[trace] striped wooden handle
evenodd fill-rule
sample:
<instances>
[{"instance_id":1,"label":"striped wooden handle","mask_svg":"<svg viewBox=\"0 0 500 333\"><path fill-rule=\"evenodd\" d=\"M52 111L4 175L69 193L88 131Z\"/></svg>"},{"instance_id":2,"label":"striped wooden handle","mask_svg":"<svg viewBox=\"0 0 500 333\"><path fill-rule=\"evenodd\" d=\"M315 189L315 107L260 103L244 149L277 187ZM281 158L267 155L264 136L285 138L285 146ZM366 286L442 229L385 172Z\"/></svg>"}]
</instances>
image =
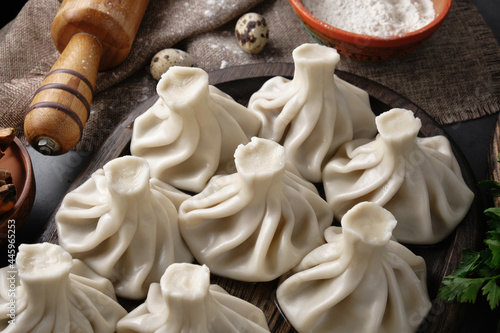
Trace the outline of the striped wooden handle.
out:
<instances>
[{"instance_id":1,"label":"striped wooden handle","mask_svg":"<svg viewBox=\"0 0 500 333\"><path fill-rule=\"evenodd\" d=\"M25 115L24 131L30 145L43 154L50 155L59 155L71 150L79 141L82 135L85 124L90 114L90 108L93 96L97 74L102 53L102 44L96 37L86 33L78 33L72 37L68 44L42 83L41 87L35 92L32 102Z\"/></svg>"}]
</instances>

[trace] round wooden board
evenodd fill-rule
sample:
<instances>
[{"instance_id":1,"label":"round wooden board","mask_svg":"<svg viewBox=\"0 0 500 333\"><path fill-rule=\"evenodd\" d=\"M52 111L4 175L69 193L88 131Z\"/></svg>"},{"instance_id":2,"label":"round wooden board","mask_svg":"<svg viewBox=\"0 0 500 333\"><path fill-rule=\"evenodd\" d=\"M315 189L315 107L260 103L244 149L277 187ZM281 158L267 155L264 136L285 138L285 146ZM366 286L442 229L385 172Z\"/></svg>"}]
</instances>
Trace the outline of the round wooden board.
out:
<instances>
[{"instance_id":1,"label":"round wooden board","mask_svg":"<svg viewBox=\"0 0 500 333\"><path fill-rule=\"evenodd\" d=\"M419 329L422 332L461 332L462 323L466 307L457 302L445 302L435 299L443 277L451 273L460 261L462 248L476 248L482 240L485 231L477 226L483 217L479 209L480 195L472 172L465 158L456 145L451 142L456 157L462 169L463 176L467 184L476 194L476 198L468 214L458 227L447 239L433 246L408 246L417 254L423 256L426 261L428 274L428 289L433 303L433 307ZM216 86L242 104L246 104L251 94L259 89L265 81L274 76L293 77L294 64L279 63L275 64L247 65L219 70L209 73L210 83ZM341 78L368 92L373 110L377 115L392 108L405 108L413 111L422 121L421 136L447 135L443 129L423 110L404 97L389 89L370 80L346 72L338 71L335 73ZM265 283L246 283L216 276L212 276L212 282L220 285L231 294L249 301L262 309L267 317L269 326L272 332L295 332L278 309L275 292L279 280ZM134 119L150 107L156 100L158 96L152 96L131 113L112 133L99 151L95 153L86 169L82 172L69 189L70 192L88 179L92 174L110 160L128 153L129 145L131 139ZM57 243L57 235L54 217L56 210L50 219L38 240ZM129 310L140 303L121 300L122 304Z\"/></svg>"},{"instance_id":2,"label":"round wooden board","mask_svg":"<svg viewBox=\"0 0 500 333\"><path fill-rule=\"evenodd\" d=\"M490 170L490 179L495 181L500 182L500 165L499 161L500 147L500 112L497 121L495 127L493 136L491 140L490 147L490 152L488 158L488 163ZM500 198L494 198L495 206L500 207Z\"/></svg>"}]
</instances>

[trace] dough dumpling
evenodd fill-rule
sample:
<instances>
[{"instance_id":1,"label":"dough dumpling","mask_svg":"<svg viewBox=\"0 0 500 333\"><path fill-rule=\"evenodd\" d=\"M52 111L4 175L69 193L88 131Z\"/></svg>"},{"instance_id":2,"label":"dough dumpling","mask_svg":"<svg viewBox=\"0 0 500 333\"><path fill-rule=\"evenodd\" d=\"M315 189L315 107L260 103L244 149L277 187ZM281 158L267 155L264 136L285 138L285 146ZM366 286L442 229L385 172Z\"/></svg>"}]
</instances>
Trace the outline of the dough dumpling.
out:
<instances>
[{"instance_id":1,"label":"dough dumpling","mask_svg":"<svg viewBox=\"0 0 500 333\"><path fill-rule=\"evenodd\" d=\"M277 289L277 298L280 308L296 330L301 333L308 332L320 333L325 332L365 333L390 332L415 332L431 307L426 285L426 266L423 258L414 254L404 246L391 239L392 231L397 222L392 214L375 203L364 202L357 205L343 216L342 227L330 227L324 232L327 243L310 252L294 270L294 274L283 281Z\"/></svg>"},{"instance_id":2,"label":"dough dumpling","mask_svg":"<svg viewBox=\"0 0 500 333\"><path fill-rule=\"evenodd\" d=\"M335 49L317 44L303 44L292 52L295 68L293 80L278 76L270 79L256 92L250 98L248 108L260 117L262 126L258 136L276 141L284 146L288 157L297 167L304 178L315 183L321 182L321 172L324 165L333 155L340 145L355 138L367 137L372 138L376 135L375 116L371 109L368 93L346 82L334 75L335 69L340 57Z\"/></svg>"},{"instance_id":3,"label":"dough dumpling","mask_svg":"<svg viewBox=\"0 0 500 333\"><path fill-rule=\"evenodd\" d=\"M331 205L338 220L343 214L357 203L364 201L375 202L390 211L396 218L398 222L393 234L399 242L411 244L434 244L448 236L463 219L471 206L474 195L463 180L459 165L453 154L449 141L443 136L421 138L416 137L421 127L421 122L411 111L403 109L393 109L382 114L376 118L379 134L375 140L355 140L343 145L324 169L323 181L327 200Z\"/></svg>"},{"instance_id":4,"label":"dough dumpling","mask_svg":"<svg viewBox=\"0 0 500 333\"><path fill-rule=\"evenodd\" d=\"M161 282L151 284L146 301L119 321L117 327L117 333L187 332L202 333L237 332L248 333L270 332L263 311L250 303L229 294L222 288L215 284L210 284L210 270L205 266L185 263L183 264L173 264L168 267L160 281Z\"/></svg>"},{"instance_id":5,"label":"dough dumpling","mask_svg":"<svg viewBox=\"0 0 500 333\"><path fill-rule=\"evenodd\" d=\"M246 145L240 145L234 154L237 172L233 174L213 177L205 189L199 194L188 199L181 204L179 211L179 219L181 233L192 253L199 262L208 266L212 273L238 280L255 282L273 280L292 268L311 250L324 242L323 231L333 222L333 213L325 200L320 197L315 187L287 168L286 158L283 147L274 141L255 137Z\"/></svg>"},{"instance_id":6,"label":"dough dumpling","mask_svg":"<svg viewBox=\"0 0 500 333\"><path fill-rule=\"evenodd\" d=\"M159 281L167 266L175 262L191 262L193 258L182 239L178 227L177 209L173 202L179 204L189 196L164 183L155 179L150 179L149 164L141 157L125 156L112 160L97 171L82 185L65 196L55 218L59 237L59 244L74 257L82 260L99 274L111 280L116 289L116 294L121 297L136 299L145 298L150 283Z\"/></svg>"},{"instance_id":7,"label":"dough dumpling","mask_svg":"<svg viewBox=\"0 0 500 333\"><path fill-rule=\"evenodd\" d=\"M56 332L61 333L88 332L111 333L115 332L116 322L128 313L116 300L113 286L109 280L98 275L80 260L72 259L71 255L58 245L47 243L21 244L17 255L15 270L8 266L0 269L0 330L5 333L25 333L29 332L46 333ZM11 288L16 285L15 291Z\"/></svg>"},{"instance_id":8,"label":"dough dumpling","mask_svg":"<svg viewBox=\"0 0 500 333\"><path fill-rule=\"evenodd\" d=\"M130 148L132 155L145 158L151 164L151 175L182 190L199 193L214 174L225 174L234 172L233 152L238 145L247 143L259 130L260 124L259 118L214 86L209 85L208 74L199 68L181 67L172 67L162 77L157 85L158 101L135 120Z\"/></svg>"}]
</instances>

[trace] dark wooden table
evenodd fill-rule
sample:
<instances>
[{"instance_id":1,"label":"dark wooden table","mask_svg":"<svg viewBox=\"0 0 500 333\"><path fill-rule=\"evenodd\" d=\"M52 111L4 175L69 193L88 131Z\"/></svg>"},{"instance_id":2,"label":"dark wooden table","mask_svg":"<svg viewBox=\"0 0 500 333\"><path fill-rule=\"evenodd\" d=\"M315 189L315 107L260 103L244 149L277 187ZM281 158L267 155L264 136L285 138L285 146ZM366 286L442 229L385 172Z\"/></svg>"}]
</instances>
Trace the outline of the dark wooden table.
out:
<instances>
[{"instance_id":1,"label":"dark wooden table","mask_svg":"<svg viewBox=\"0 0 500 333\"><path fill-rule=\"evenodd\" d=\"M28 149L31 156L35 172L37 191L35 203L29 218L25 223L26 227L19 231L16 238L18 244L23 243L32 243L38 240L40 236L40 232L44 230L54 211L69 188L88 166L93 157L91 153L73 151L62 156L52 157L43 156L29 147ZM490 148L493 134L497 125L498 115L493 115L470 121L449 125L442 127L453 141L457 144L471 169L472 173L476 180L489 179L491 171ZM473 305L468 304L460 306L463 317L461 332L496 332L498 320L500 320L500 311L490 311L485 302L480 299L477 304ZM476 5L500 43L500 0L472 0ZM481 195L480 209L488 207L492 202L487 196ZM10 16L2 16L2 24L8 22ZM0 253L4 254L8 252L4 248L0 248ZM6 258L2 258L2 266L6 266Z\"/></svg>"}]
</instances>

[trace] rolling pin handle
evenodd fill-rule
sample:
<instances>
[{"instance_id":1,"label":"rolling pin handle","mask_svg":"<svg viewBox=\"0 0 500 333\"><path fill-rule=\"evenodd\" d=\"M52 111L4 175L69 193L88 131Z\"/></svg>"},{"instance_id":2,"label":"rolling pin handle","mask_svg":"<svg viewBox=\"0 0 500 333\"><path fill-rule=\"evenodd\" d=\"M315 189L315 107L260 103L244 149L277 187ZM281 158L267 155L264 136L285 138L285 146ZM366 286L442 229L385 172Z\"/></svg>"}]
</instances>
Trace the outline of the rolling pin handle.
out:
<instances>
[{"instance_id":1,"label":"rolling pin handle","mask_svg":"<svg viewBox=\"0 0 500 333\"><path fill-rule=\"evenodd\" d=\"M86 33L78 33L73 36L50 71L45 78L40 87L35 93L31 104L25 115L24 128L25 135L33 148L46 155L57 155L65 153L73 148L79 141L83 133L83 129L90 114L90 107L94 92L98 69L102 53L102 44L96 37Z\"/></svg>"}]
</instances>

